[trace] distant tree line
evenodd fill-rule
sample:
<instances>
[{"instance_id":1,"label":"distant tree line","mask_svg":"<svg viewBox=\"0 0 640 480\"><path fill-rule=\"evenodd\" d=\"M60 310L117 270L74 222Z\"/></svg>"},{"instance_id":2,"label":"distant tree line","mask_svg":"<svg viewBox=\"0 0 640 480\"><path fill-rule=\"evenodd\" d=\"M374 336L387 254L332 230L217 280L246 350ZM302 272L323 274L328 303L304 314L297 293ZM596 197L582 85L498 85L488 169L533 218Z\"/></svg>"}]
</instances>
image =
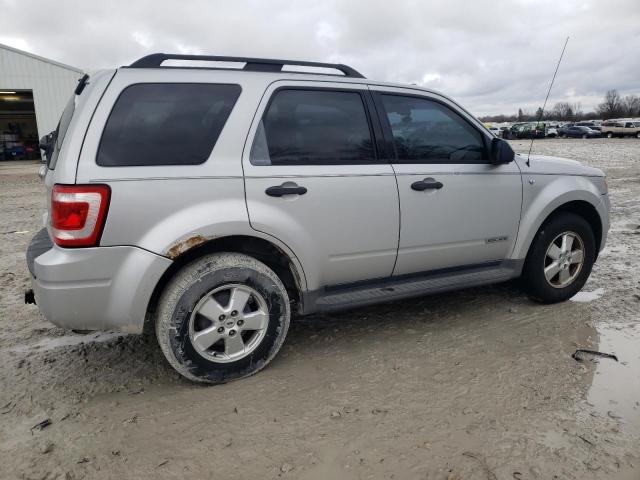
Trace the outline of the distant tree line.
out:
<instances>
[{"instance_id":1,"label":"distant tree line","mask_svg":"<svg viewBox=\"0 0 640 480\"><path fill-rule=\"evenodd\" d=\"M517 114L511 115L507 115L503 114L479 117L482 122L520 122L535 121L542 117L546 120L569 121L578 121L588 119L605 119L627 117L640 117L640 96L634 95L628 95L622 98L617 90L613 89L606 92L603 102L598 105L595 111L588 112L584 112L580 103L560 102L556 103L551 109L547 109L543 114L541 106L534 113L519 108Z\"/></svg>"}]
</instances>

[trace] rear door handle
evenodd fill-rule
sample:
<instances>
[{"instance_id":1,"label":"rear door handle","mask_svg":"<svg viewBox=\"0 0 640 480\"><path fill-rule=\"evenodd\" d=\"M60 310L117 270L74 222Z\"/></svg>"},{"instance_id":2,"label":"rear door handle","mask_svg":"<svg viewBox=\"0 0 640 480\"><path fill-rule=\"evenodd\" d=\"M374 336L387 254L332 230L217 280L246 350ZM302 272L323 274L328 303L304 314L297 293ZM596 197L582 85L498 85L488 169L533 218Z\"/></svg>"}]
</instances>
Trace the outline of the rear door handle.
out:
<instances>
[{"instance_id":1,"label":"rear door handle","mask_svg":"<svg viewBox=\"0 0 640 480\"><path fill-rule=\"evenodd\" d=\"M430 179L426 179L412 183L411 186L412 189L418 191L423 191L429 189L440 189L444 186L442 183L433 179L429 178Z\"/></svg>"},{"instance_id":2,"label":"rear door handle","mask_svg":"<svg viewBox=\"0 0 640 480\"><path fill-rule=\"evenodd\" d=\"M307 193L307 187L299 186L294 184L294 185L285 186L281 185L268 187L265 191L266 194L273 197L281 197L285 195L302 195Z\"/></svg>"}]
</instances>

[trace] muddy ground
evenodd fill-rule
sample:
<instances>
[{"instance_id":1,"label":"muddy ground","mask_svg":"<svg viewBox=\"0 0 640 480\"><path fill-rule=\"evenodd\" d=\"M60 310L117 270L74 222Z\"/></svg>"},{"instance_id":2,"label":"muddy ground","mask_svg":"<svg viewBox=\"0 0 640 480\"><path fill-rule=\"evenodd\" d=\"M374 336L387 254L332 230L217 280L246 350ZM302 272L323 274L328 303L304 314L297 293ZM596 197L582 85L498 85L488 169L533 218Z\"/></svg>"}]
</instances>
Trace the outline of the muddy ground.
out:
<instances>
[{"instance_id":1,"label":"muddy ground","mask_svg":"<svg viewBox=\"0 0 640 480\"><path fill-rule=\"evenodd\" d=\"M454 479L640 479L640 140L548 140L536 142L534 152L582 159L607 171L613 207L610 240L583 292L571 302L545 307L529 301L512 283L350 311L339 315L317 316L294 322L282 351L268 368L254 377L222 386L200 387L183 380L167 366L151 335L122 337L116 334L77 335L49 325L32 305L24 305L22 294L29 282L23 254L31 236L41 227L42 187L35 174L37 164L0 163L0 478L52 479L261 478L331 479L335 478ZM617 353L619 362L604 358L576 361L570 356L578 347ZM527 142L512 142L518 151L529 149ZM33 426L49 418L51 424L41 430Z\"/></svg>"}]
</instances>

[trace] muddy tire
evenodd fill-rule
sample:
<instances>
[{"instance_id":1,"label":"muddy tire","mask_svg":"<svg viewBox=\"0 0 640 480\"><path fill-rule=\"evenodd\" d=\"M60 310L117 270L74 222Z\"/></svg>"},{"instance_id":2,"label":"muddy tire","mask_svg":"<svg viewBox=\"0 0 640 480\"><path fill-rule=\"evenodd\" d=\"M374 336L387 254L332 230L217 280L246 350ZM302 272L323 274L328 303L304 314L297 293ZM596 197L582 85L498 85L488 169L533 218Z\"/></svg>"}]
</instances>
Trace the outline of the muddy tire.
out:
<instances>
[{"instance_id":1,"label":"muddy tire","mask_svg":"<svg viewBox=\"0 0 640 480\"><path fill-rule=\"evenodd\" d=\"M162 351L172 367L189 380L205 383L218 384L249 376L264 368L273 358L283 344L290 323L290 306L286 289L276 274L264 264L247 255L235 253L216 253L198 259L182 268L170 281L161 295L155 321L157 339Z\"/></svg>"},{"instance_id":2,"label":"muddy tire","mask_svg":"<svg viewBox=\"0 0 640 480\"><path fill-rule=\"evenodd\" d=\"M588 222L582 217L576 214L568 212L561 212L554 215L545 222L535 236L526 259L521 279L524 289L533 299L542 303L554 303L564 301L575 295L585 284L590 274L595 259L596 247L594 234Z\"/></svg>"}]
</instances>

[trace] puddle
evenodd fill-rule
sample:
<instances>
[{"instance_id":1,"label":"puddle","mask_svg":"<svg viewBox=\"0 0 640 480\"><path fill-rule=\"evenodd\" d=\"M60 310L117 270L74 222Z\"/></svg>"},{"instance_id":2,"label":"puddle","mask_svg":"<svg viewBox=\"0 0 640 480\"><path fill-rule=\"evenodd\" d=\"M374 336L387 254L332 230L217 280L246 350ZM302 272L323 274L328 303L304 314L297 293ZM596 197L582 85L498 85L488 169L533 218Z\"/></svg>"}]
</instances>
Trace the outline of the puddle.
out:
<instances>
[{"instance_id":1,"label":"puddle","mask_svg":"<svg viewBox=\"0 0 640 480\"><path fill-rule=\"evenodd\" d=\"M598 288L590 292L582 291L578 293L569 299L572 301L577 302L590 302L595 300L599 298L604 294L605 290L602 288Z\"/></svg>"},{"instance_id":2,"label":"puddle","mask_svg":"<svg viewBox=\"0 0 640 480\"><path fill-rule=\"evenodd\" d=\"M26 352L35 350L40 351L46 351L67 346L72 346L87 343L96 343L105 342L124 335L120 332L94 332L86 335L71 335L56 337L46 337L33 344L25 345L20 345L13 348L10 350L17 352Z\"/></svg>"},{"instance_id":3,"label":"puddle","mask_svg":"<svg viewBox=\"0 0 640 480\"><path fill-rule=\"evenodd\" d=\"M604 358L599 358L593 380L587 395L587 400L601 415L620 420L622 424L627 425L633 434L640 436L640 326L630 326L619 330L610 326L598 327L600 340L597 350L603 352L616 354L620 362Z\"/></svg>"}]
</instances>

